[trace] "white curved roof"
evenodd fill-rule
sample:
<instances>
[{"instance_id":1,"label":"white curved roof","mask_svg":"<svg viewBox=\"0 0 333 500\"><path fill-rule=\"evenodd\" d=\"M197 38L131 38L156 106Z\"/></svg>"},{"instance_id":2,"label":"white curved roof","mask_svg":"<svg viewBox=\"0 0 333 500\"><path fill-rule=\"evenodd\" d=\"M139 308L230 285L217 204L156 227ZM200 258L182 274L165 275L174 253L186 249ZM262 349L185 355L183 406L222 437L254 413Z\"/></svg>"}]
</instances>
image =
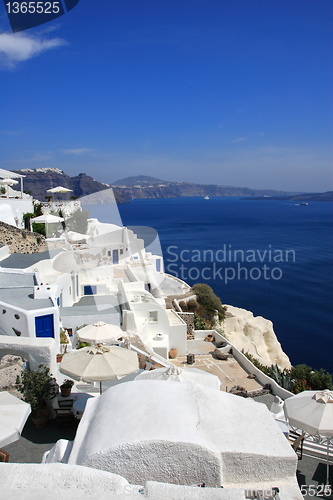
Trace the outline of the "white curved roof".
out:
<instances>
[{"instance_id":1,"label":"white curved roof","mask_svg":"<svg viewBox=\"0 0 333 500\"><path fill-rule=\"evenodd\" d=\"M265 406L237 396L192 384L166 383L162 381L145 381L126 382L107 390L102 396L89 400L78 430L68 463L86 465L123 474L130 482L150 479L167 482L194 483L193 478L200 480L205 476L206 485L237 484L259 480L273 480L295 476L297 458ZM194 455L196 460L189 466L189 461Z\"/></svg>"}]
</instances>

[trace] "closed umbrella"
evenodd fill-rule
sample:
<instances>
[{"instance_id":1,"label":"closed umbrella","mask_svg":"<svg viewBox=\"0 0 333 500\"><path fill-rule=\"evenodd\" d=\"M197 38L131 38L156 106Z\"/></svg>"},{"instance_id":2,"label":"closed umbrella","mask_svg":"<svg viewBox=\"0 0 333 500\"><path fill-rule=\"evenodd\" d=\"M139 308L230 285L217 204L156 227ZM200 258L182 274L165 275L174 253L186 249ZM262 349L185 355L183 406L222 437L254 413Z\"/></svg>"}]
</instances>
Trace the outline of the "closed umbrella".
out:
<instances>
[{"instance_id":1,"label":"closed umbrella","mask_svg":"<svg viewBox=\"0 0 333 500\"><path fill-rule=\"evenodd\" d=\"M120 379L134 372L138 369L138 358L136 352L116 346L105 346L98 345L80 349L64 355L60 365L60 372L77 380L81 380L91 382L96 381L100 381L100 393L102 393L102 381L110 381L116 378Z\"/></svg>"},{"instance_id":2,"label":"closed umbrella","mask_svg":"<svg viewBox=\"0 0 333 500\"><path fill-rule=\"evenodd\" d=\"M124 334L124 333L119 326L105 323L101 321L87 326L82 328L77 331L77 335L80 340L86 342L101 343L110 342L116 339Z\"/></svg>"},{"instance_id":3,"label":"closed umbrella","mask_svg":"<svg viewBox=\"0 0 333 500\"><path fill-rule=\"evenodd\" d=\"M290 424L295 427L301 429L309 434L317 437L327 444L327 482L329 478L329 448L330 440L333 436L333 391L327 390L321 391L304 391L285 400L284 410Z\"/></svg>"},{"instance_id":4,"label":"closed umbrella","mask_svg":"<svg viewBox=\"0 0 333 500\"><path fill-rule=\"evenodd\" d=\"M214 375L195 368L179 368L175 366L170 367L166 368L155 369L157 370L144 371L137 376L134 380L145 380L149 379L154 380L162 380L180 382L185 382L196 383L208 387L214 388L220 391L220 381L218 377Z\"/></svg>"},{"instance_id":5,"label":"closed umbrella","mask_svg":"<svg viewBox=\"0 0 333 500\"><path fill-rule=\"evenodd\" d=\"M0 392L0 447L5 446L19 439L22 430L28 417L31 412L31 408L29 404L14 396L6 391Z\"/></svg>"}]
</instances>

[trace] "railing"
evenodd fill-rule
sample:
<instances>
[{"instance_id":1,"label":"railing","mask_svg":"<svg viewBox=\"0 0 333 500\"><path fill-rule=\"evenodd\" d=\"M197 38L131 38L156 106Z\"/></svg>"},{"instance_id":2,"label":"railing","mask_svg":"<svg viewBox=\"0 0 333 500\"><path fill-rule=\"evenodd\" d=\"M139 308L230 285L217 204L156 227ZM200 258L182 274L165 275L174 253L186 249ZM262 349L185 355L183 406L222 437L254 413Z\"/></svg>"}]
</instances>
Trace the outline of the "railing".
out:
<instances>
[{"instance_id":1,"label":"railing","mask_svg":"<svg viewBox=\"0 0 333 500\"><path fill-rule=\"evenodd\" d=\"M49 214L53 212L59 213L60 209L64 217L68 217L78 210L82 210L81 203L79 200L72 200L70 201L66 201L52 202L46 203L48 202L43 202L41 203L42 207L42 210L43 214Z\"/></svg>"}]
</instances>

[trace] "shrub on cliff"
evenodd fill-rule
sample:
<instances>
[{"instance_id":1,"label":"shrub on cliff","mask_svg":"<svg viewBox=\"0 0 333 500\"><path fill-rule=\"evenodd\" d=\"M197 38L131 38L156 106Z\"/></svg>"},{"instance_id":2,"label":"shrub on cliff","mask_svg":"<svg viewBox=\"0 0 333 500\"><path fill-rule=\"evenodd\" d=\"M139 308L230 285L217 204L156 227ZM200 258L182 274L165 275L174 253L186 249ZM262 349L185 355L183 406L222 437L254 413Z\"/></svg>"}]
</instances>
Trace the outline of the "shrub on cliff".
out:
<instances>
[{"instance_id":1,"label":"shrub on cliff","mask_svg":"<svg viewBox=\"0 0 333 500\"><path fill-rule=\"evenodd\" d=\"M332 375L327 372L323 369L318 370L314 370L309 366L305 364L297 365L291 369L291 378L297 381L303 381L309 386L311 390L321 390L328 389L332 390L333 386L332 381Z\"/></svg>"},{"instance_id":2,"label":"shrub on cliff","mask_svg":"<svg viewBox=\"0 0 333 500\"><path fill-rule=\"evenodd\" d=\"M202 284L198 283L192 287L192 291L196 294L199 305L202 306L209 317L212 318L217 309L220 321L225 318L225 309L222 305L221 300L215 294L212 288L206 284Z\"/></svg>"},{"instance_id":3,"label":"shrub on cliff","mask_svg":"<svg viewBox=\"0 0 333 500\"><path fill-rule=\"evenodd\" d=\"M197 330L210 330L210 325L207 324L204 319L199 317L195 314L194 315L194 329Z\"/></svg>"},{"instance_id":4,"label":"shrub on cliff","mask_svg":"<svg viewBox=\"0 0 333 500\"><path fill-rule=\"evenodd\" d=\"M318 370L314 370L309 366L305 364L296 365L289 370L285 369L283 370L279 369L277 365L272 365L269 367L262 365L259 360L252 356L250 353L246 352L242 348L242 353L259 369L265 374L276 380L277 383L288 390L296 394L305 390L322 390L326 389L333 390L332 375L327 372L323 369Z\"/></svg>"},{"instance_id":5,"label":"shrub on cliff","mask_svg":"<svg viewBox=\"0 0 333 500\"><path fill-rule=\"evenodd\" d=\"M190 299L187 303L187 308L188 312L195 312L198 306L198 302L194 299Z\"/></svg>"}]
</instances>

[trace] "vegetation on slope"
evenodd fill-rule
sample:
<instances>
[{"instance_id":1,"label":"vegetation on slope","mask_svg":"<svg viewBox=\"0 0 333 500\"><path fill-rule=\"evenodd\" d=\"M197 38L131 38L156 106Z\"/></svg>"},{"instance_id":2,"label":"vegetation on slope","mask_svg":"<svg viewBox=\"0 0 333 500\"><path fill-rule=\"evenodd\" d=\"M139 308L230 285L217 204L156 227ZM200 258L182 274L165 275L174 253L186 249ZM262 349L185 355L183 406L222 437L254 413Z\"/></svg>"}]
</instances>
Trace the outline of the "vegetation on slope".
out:
<instances>
[{"instance_id":1,"label":"vegetation on slope","mask_svg":"<svg viewBox=\"0 0 333 500\"><path fill-rule=\"evenodd\" d=\"M318 370L314 370L309 366L305 364L296 365L289 370L288 369L280 370L277 365L272 365L269 367L261 364L259 360L253 357L250 353L242 351L245 356L259 369L265 374L269 376L274 380L282 387L296 394L305 390L322 390L326 389L333 390L332 375L327 372L323 369Z\"/></svg>"},{"instance_id":2,"label":"vegetation on slope","mask_svg":"<svg viewBox=\"0 0 333 500\"><path fill-rule=\"evenodd\" d=\"M209 285L197 283L192 288L192 292L196 295L197 299L190 299L186 304L183 300L179 304L182 310L188 312L194 312L194 321L195 329L211 329L215 324L215 318L217 313L220 321L224 321L226 309L222 304L220 299L215 294Z\"/></svg>"}]
</instances>

